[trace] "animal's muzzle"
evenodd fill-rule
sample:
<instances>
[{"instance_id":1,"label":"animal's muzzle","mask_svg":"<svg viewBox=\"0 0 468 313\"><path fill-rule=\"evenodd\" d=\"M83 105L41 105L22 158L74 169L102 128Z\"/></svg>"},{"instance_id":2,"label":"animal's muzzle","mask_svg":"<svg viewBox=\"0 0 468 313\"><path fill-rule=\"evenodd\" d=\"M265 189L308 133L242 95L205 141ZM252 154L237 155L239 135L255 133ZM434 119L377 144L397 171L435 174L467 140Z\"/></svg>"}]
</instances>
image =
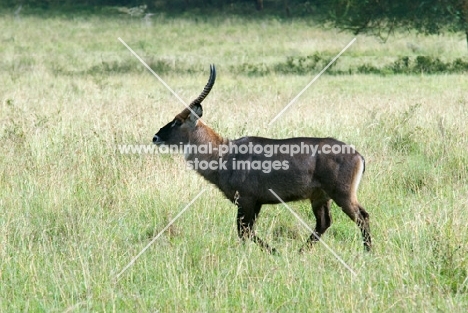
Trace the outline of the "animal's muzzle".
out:
<instances>
[{"instance_id":1,"label":"animal's muzzle","mask_svg":"<svg viewBox=\"0 0 468 313\"><path fill-rule=\"evenodd\" d=\"M153 138L153 143L157 145L159 145L163 143L163 141L159 136L155 135Z\"/></svg>"}]
</instances>

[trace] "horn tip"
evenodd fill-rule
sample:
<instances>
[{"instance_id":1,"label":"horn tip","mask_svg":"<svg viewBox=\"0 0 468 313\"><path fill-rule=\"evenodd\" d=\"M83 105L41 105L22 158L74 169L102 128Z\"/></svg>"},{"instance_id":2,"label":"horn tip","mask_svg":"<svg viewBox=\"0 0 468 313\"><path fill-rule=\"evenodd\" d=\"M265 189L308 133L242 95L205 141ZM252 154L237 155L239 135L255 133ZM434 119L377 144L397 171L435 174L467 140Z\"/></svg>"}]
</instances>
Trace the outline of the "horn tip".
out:
<instances>
[{"instance_id":1,"label":"horn tip","mask_svg":"<svg viewBox=\"0 0 468 313\"><path fill-rule=\"evenodd\" d=\"M216 78L216 68L214 64L210 64L210 76L214 78L215 76Z\"/></svg>"}]
</instances>

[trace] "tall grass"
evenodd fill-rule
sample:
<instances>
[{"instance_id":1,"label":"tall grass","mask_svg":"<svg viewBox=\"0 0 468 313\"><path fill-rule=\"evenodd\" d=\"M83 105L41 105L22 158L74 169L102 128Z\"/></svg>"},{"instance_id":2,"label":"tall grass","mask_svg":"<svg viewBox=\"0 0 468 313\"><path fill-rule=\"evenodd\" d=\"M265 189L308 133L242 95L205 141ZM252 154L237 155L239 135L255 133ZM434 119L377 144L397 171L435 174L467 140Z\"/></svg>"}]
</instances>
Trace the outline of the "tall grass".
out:
<instances>
[{"instance_id":1,"label":"tall grass","mask_svg":"<svg viewBox=\"0 0 468 313\"><path fill-rule=\"evenodd\" d=\"M304 21L283 22L272 19L249 21L238 18L176 19L155 16L150 25L137 19L96 17L50 18L23 17L19 20L1 16L0 137L3 147L0 153L0 311L147 311L301 311L376 312L391 311L464 312L468 307L467 154L468 78L464 75L324 75L270 128L267 123L316 75L270 73L259 77L231 71L231 67L244 63L275 65L290 56L307 56L318 52L337 53L352 39L348 34L322 30ZM280 256L268 256L252 243L239 244L235 228L236 209L212 186L184 167L182 157L175 155L127 155L118 153L118 144L144 144L183 107L116 39L121 37L156 70L186 102L199 94L208 77L208 64L215 63L219 71L216 85L204 104L204 120L221 134L233 138L251 134L280 138L295 136L333 136L356 146L367 159L367 168L358 196L370 215L375 252L363 254L358 229L335 205L332 209L335 222L323 238L358 275L354 277L321 244L304 254L296 253L309 235L283 206L265 206L258 221L257 232L280 251ZM342 66L364 63L367 59L390 60L413 53L407 43L416 41L429 57L461 58L465 47L463 37L418 37L411 35L394 38L384 45L369 37L360 37L341 60ZM208 190L116 282L114 277L201 190ZM315 222L308 203L298 202L291 205L312 227Z\"/></svg>"}]
</instances>

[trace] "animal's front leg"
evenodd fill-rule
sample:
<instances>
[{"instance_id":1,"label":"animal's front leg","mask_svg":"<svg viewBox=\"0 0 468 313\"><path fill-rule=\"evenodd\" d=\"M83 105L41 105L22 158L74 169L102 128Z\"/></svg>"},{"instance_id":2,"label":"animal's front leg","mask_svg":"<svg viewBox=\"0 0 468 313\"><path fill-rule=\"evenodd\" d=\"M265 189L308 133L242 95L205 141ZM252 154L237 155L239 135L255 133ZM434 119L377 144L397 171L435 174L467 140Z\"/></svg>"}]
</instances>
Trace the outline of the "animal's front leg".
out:
<instances>
[{"instance_id":1,"label":"animal's front leg","mask_svg":"<svg viewBox=\"0 0 468 313\"><path fill-rule=\"evenodd\" d=\"M272 248L255 234L254 229L254 225L261 208L261 204L256 204L252 205L252 202L246 201L240 197L235 198L235 203L238 208L237 216L236 220L238 233L239 238L244 241L247 238L251 239L263 249L271 253L276 253L276 249Z\"/></svg>"}]
</instances>

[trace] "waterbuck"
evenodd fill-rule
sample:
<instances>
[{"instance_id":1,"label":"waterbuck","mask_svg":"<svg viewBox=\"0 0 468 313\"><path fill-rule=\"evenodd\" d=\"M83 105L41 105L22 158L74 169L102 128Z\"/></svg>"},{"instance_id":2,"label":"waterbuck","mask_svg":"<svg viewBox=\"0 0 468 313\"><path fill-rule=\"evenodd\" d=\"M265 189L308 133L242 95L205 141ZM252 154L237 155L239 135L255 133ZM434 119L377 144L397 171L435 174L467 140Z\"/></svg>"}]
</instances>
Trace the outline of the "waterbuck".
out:
<instances>
[{"instance_id":1,"label":"waterbuck","mask_svg":"<svg viewBox=\"0 0 468 313\"><path fill-rule=\"evenodd\" d=\"M315 230L307 241L307 245L317 241L331 224L330 204L332 199L357 224L361 231L365 249L370 251L371 241L369 229L369 215L359 203L356 194L365 166L364 158L351 146L332 138L307 138L272 139L259 137L244 137L234 140L224 139L199 119L203 112L201 103L209 93L215 83L216 71L213 64L210 68L210 77L202 93L185 109L153 136L153 143L157 145L167 145L182 148L188 164L207 180L218 187L238 208L237 219L237 231L241 239L249 238L271 253L275 251L254 234L253 228L262 206L266 204L277 204L281 202L278 197L284 202L309 199L316 219Z\"/></svg>"}]
</instances>

